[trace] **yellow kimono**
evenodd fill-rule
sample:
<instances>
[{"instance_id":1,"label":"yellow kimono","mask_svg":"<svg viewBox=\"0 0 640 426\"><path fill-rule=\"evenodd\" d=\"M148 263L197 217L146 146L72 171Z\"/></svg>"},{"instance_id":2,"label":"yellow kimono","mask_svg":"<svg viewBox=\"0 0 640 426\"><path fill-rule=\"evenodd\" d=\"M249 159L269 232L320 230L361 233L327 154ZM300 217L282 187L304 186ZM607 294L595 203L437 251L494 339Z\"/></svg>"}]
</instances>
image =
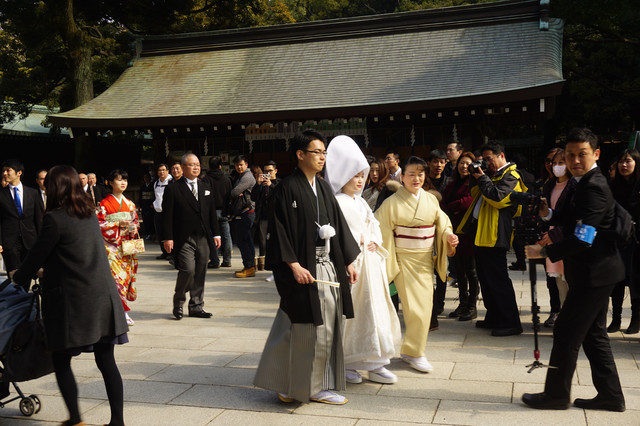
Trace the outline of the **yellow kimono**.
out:
<instances>
[{"instance_id":1,"label":"yellow kimono","mask_svg":"<svg viewBox=\"0 0 640 426\"><path fill-rule=\"evenodd\" d=\"M432 311L434 262L441 280L446 281L447 263L447 236L453 233L451 223L448 217L441 209L435 196L421 189L417 198L402 186L394 195L385 200L375 214L380 225L383 241L382 245L389 253L386 263L388 279L395 282L402 305L406 330L401 349L401 354L417 357L424 356Z\"/></svg>"}]
</instances>

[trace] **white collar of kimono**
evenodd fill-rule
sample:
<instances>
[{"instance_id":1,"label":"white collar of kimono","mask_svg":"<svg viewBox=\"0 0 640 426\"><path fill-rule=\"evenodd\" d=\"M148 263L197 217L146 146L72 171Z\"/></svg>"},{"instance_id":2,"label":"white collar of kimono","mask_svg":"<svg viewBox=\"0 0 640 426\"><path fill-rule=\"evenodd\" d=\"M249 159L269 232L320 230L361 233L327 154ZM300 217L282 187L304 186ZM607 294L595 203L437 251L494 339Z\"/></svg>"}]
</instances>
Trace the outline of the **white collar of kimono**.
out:
<instances>
[{"instance_id":1,"label":"white collar of kimono","mask_svg":"<svg viewBox=\"0 0 640 426\"><path fill-rule=\"evenodd\" d=\"M334 194L341 192L342 187L361 171L364 171L365 181L369 173L369 165L363 153L355 141L351 138L343 134L332 139L327 149L325 178L329 182ZM359 196L362 194L362 189L355 194Z\"/></svg>"}]
</instances>

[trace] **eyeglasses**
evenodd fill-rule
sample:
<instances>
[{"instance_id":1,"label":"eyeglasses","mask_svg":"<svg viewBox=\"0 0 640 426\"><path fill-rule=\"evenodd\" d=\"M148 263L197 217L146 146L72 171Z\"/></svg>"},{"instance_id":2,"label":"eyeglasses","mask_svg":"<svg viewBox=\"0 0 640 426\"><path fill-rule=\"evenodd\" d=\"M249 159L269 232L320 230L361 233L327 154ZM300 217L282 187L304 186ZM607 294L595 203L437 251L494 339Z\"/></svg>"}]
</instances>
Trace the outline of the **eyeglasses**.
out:
<instances>
[{"instance_id":1,"label":"eyeglasses","mask_svg":"<svg viewBox=\"0 0 640 426\"><path fill-rule=\"evenodd\" d=\"M327 152L327 151L317 149L315 150L302 150L305 152L313 154L316 156L326 156Z\"/></svg>"}]
</instances>

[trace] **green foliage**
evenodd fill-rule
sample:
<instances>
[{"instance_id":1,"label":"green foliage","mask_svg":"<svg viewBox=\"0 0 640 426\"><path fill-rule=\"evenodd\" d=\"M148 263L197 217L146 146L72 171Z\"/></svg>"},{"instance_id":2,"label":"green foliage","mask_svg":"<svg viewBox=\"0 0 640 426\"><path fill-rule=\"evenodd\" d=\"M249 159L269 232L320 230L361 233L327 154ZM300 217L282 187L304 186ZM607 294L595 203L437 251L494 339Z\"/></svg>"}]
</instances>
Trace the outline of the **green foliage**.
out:
<instances>
[{"instance_id":1,"label":"green foliage","mask_svg":"<svg viewBox=\"0 0 640 426\"><path fill-rule=\"evenodd\" d=\"M601 133L627 132L636 129L640 123L640 9L636 0L557 0L553 5L553 14L566 20L564 40L563 59L564 76L567 81L565 88L565 94L561 99L559 118L565 129L574 126L588 126Z\"/></svg>"}]
</instances>

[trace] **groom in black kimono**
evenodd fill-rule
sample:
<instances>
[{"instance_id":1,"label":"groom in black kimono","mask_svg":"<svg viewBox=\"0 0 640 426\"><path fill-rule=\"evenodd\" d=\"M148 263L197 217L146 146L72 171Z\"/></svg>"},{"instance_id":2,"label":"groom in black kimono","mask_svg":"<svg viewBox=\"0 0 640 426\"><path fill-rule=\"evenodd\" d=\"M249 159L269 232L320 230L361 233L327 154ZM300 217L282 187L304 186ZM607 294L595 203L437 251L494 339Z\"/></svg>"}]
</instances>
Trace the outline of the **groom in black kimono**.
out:
<instances>
[{"instance_id":1,"label":"groom in black kimono","mask_svg":"<svg viewBox=\"0 0 640 426\"><path fill-rule=\"evenodd\" d=\"M298 162L298 169L278 186L273 196L273 211L269 219L267 236L266 269L273 271L278 292L281 298L279 309L263 352L254 383L260 387L275 391L282 402L313 401L331 404L345 404L347 399L328 390L343 390L346 386L341 337L343 317L352 318L354 314L349 286L357 280L357 273L352 264L360 251L341 212L330 186L316 175L324 166L327 143L321 134L311 129L297 134L291 142ZM336 231L333 237L318 231L321 225L329 225ZM330 237L330 250L326 250L324 237ZM326 283L333 282L336 286Z\"/></svg>"}]
</instances>

